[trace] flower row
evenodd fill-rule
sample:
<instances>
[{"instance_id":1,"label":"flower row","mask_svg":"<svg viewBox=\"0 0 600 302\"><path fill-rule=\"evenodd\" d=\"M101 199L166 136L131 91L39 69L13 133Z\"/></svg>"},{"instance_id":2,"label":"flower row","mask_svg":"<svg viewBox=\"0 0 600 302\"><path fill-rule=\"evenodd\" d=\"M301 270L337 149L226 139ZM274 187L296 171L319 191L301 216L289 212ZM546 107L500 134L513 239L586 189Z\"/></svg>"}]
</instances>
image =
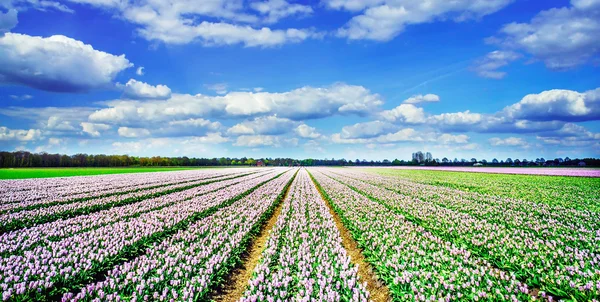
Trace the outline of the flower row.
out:
<instances>
[{"instance_id":1,"label":"flower row","mask_svg":"<svg viewBox=\"0 0 600 302\"><path fill-rule=\"evenodd\" d=\"M490 263L473 256L469 251L458 245L435 236L418 225L409 221L403 216L398 214L358 193L346 186L324 175L317 169L310 169L316 180L332 203L336 211L359 244L368 260L374 267L379 277L388 285L393 299L397 301L424 301L477 300L481 299L498 300L528 300L529 288L517 280L516 276L493 267Z\"/></svg>"},{"instance_id":2,"label":"flower row","mask_svg":"<svg viewBox=\"0 0 600 302\"><path fill-rule=\"evenodd\" d=\"M205 218L199 220L160 243L156 243L147 249L145 254L117 266L110 270L102 281L85 285L78 291L64 294L62 301L87 301L98 299L105 301L117 301L121 299L133 301L144 300L165 301L174 300L189 301L203 299L213 283L217 281L216 277L225 267L242 242L259 222L261 217L270 208L294 175L294 171L288 171L286 174L262 186L243 198Z\"/></svg>"},{"instance_id":3,"label":"flower row","mask_svg":"<svg viewBox=\"0 0 600 302\"><path fill-rule=\"evenodd\" d=\"M254 274L241 301L247 302L262 301L368 301L368 293L363 285L359 283L357 268L350 263L350 258L342 245L340 234L327 207L312 182L306 170L302 170L298 174L283 205L281 213L269 237L259 265L255 269Z\"/></svg>"},{"instance_id":4,"label":"flower row","mask_svg":"<svg viewBox=\"0 0 600 302\"><path fill-rule=\"evenodd\" d=\"M55 221L5 233L0 236L0 254L9 253L14 253L21 250L25 250L40 244L47 244L51 241L56 241L74 234L112 223L147 212L157 210L194 197L213 192L205 197L210 199L220 193L214 191L225 189L236 192L243 191L275 176L279 172L271 172L252 174L247 176L220 181L192 188L184 191L176 192L154 198L147 199L131 204L112 208L70 218Z\"/></svg>"},{"instance_id":5,"label":"flower row","mask_svg":"<svg viewBox=\"0 0 600 302\"><path fill-rule=\"evenodd\" d=\"M485 259L496 266L515 273L529 284L559 297L573 297L584 300L600 296L600 255L587 250L570 247L553 240L547 240L523 229L507 227L503 224L497 224L466 213L456 211L428 202L397 193L365 182L346 179L347 184L392 210L418 222L423 227L437 236L458 245L465 246L481 259Z\"/></svg>"},{"instance_id":6,"label":"flower row","mask_svg":"<svg viewBox=\"0 0 600 302\"><path fill-rule=\"evenodd\" d=\"M237 171L209 170L202 170L150 173L151 175L143 173L107 175L88 177L76 177L44 179L35 181L36 187L31 187L32 180L16 180L4 181L7 188L3 188L0 192L0 200L1 210L5 210L6 204L16 203L24 205L31 205L42 202L47 203L62 201L66 199L77 199L88 198L120 192L146 188L159 185L172 184L195 180L212 178L244 171L244 168Z\"/></svg>"},{"instance_id":7,"label":"flower row","mask_svg":"<svg viewBox=\"0 0 600 302\"><path fill-rule=\"evenodd\" d=\"M164 208L159 211L148 212L132 218L126 219L85 232L80 233L42 246L38 246L21 254L0 258L0 275L4 276L1 286L6 296L20 295L46 291L62 287L68 284L83 280L97 272L110 267L126 253L160 238L167 232L185 224L194 217L212 209L218 208L229 201L254 189L257 185L255 181L249 180L246 192L237 187L235 192L226 188L215 192L209 196L199 196Z\"/></svg>"}]
</instances>

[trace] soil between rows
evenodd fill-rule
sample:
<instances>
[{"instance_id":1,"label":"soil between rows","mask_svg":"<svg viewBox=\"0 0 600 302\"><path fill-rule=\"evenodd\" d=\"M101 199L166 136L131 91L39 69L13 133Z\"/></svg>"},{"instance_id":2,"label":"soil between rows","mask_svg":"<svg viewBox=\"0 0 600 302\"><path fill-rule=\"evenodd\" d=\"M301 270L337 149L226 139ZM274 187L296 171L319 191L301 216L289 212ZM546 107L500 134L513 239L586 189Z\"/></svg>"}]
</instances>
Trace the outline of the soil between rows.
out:
<instances>
[{"instance_id":1,"label":"soil between rows","mask_svg":"<svg viewBox=\"0 0 600 302\"><path fill-rule=\"evenodd\" d=\"M255 268L258 264L261 258L261 255L265 247L270 234L277 221L292 185L290 185L287 189L281 201L275 209L272 215L262 227L259 236L255 237L247 251L242 257L242 265L236 268L229 274L229 278L225 280L222 286L213 297L212 301L223 302L232 302L237 301L242 297Z\"/></svg>"},{"instance_id":2,"label":"soil between rows","mask_svg":"<svg viewBox=\"0 0 600 302\"><path fill-rule=\"evenodd\" d=\"M342 221L324 196L322 192L311 177L314 186L316 186L323 201L326 205L340 233L342 240L342 245L351 259L352 264L358 267L359 283L368 282L366 287L370 295L370 301L377 302L385 302L392 301L389 289L383 282L378 279L373 268L367 261L357 243L353 238L349 230L344 226Z\"/></svg>"}]
</instances>

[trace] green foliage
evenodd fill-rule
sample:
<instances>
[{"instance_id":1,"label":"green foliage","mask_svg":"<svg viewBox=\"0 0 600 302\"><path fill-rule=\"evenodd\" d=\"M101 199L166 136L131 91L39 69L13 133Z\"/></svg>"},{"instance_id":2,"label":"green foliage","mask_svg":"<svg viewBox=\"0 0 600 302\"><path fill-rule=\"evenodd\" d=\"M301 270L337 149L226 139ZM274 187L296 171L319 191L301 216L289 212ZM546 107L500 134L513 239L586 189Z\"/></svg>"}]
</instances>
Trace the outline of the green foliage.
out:
<instances>
[{"instance_id":1,"label":"green foliage","mask_svg":"<svg viewBox=\"0 0 600 302\"><path fill-rule=\"evenodd\" d=\"M85 168L81 167L75 167L71 168L16 168L0 169L0 179L15 179L36 178L57 177L82 176L112 174L134 173L171 171L197 169L197 167L119 167L101 168L89 167Z\"/></svg>"},{"instance_id":2,"label":"green foliage","mask_svg":"<svg viewBox=\"0 0 600 302\"><path fill-rule=\"evenodd\" d=\"M386 176L394 176L424 184L448 187L460 190L510 198L551 205L559 205L563 207L600 212L600 181L596 178L559 176L522 175L508 174L480 173L421 170L404 170L379 169L370 170Z\"/></svg>"}]
</instances>

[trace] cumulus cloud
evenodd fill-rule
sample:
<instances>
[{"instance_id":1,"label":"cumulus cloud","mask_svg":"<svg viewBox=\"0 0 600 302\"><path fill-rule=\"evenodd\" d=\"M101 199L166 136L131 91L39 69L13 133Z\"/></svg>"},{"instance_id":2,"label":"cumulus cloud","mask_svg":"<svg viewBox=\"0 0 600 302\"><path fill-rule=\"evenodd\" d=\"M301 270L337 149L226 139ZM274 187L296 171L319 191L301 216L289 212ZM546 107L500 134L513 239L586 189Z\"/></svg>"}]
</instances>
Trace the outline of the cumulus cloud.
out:
<instances>
[{"instance_id":1,"label":"cumulus cloud","mask_svg":"<svg viewBox=\"0 0 600 302\"><path fill-rule=\"evenodd\" d=\"M0 13L0 35L11 30L13 28L18 24L18 13L16 9L10 9L5 13L4 14L1 10Z\"/></svg>"},{"instance_id":2,"label":"cumulus cloud","mask_svg":"<svg viewBox=\"0 0 600 302\"><path fill-rule=\"evenodd\" d=\"M171 126L192 127L200 127L207 128L211 130L217 130L221 128L222 127L221 123L217 122L212 122L208 120L200 118L195 118L197 119L190 118L190 119L174 121L169 122L170 127Z\"/></svg>"},{"instance_id":3,"label":"cumulus cloud","mask_svg":"<svg viewBox=\"0 0 600 302\"><path fill-rule=\"evenodd\" d=\"M151 122L178 119L213 116L228 117L249 117L271 115L275 115L280 118L286 118L294 120L301 120L321 118L337 115L353 114L363 116L378 109L383 102L378 94L373 94L367 89L361 86L354 86L339 83L328 87L317 88L311 87L304 87L287 92L280 93L258 92L231 92L223 96L216 96L173 94L170 99L163 101L117 101L106 103L109 107L97 111L90 115L90 121L108 123L138 122L142 121Z\"/></svg>"},{"instance_id":4,"label":"cumulus cloud","mask_svg":"<svg viewBox=\"0 0 600 302\"><path fill-rule=\"evenodd\" d=\"M24 100L28 100L33 98L33 96L28 94L23 94L25 95L10 95L10 97L11 99L20 101Z\"/></svg>"},{"instance_id":5,"label":"cumulus cloud","mask_svg":"<svg viewBox=\"0 0 600 302\"><path fill-rule=\"evenodd\" d=\"M89 4L114 13L119 17L137 26L138 35L150 41L158 41L170 44L185 44L197 41L208 46L241 44L247 47L271 47L289 43L300 42L310 38L322 36L311 29L273 29L266 27L254 27L239 23L258 23L262 20L269 22L273 22L281 18L294 14L306 13L307 7L278 0L251 4L252 8L260 13L259 16L247 13L243 1L226 1L222 0L198 2L191 6L187 0L175 0L166 5L162 2L145 0L128 2L119 1L70 0L76 2ZM202 21L198 23L199 18L219 20L219 22Z\"/></svg>"},{"instance_id":6,"label":"cumulus cloud","mask_svg":"<svg viewBox=\"0 0 600 302\"><path fill-rule=\"evenodd\" d=\"M342 134L338 133L331 135L331 141L335 143L342 144L370 144L368 143L385 144L403 142L416 142L425 141L423 134L412 128L406 128L396 131L369 137L355 137L345 138Z\"/></svg>"},{"instance_id":7,"label":"cumulus cloud","mask_svg":"<svg viewBox=\"0 0 600 302\"><path fill-rule=\"evenodd\" d=\"M401 104L393 109L387 110L381 112L381 117L386 120L390 122L394 122L412 124L416 124L425 123L426 119L425 113L423 109L412 104Z\"/></svg>"},{"instance_id":8,"label":"cumulus cloud","mask_svg":"<svg viewBox=\"0 0 600 302\"><path fill-rule=\"evenodd\" d=\"M345 37L352 40L365 39L380 41L387 41L399 35L408 25L432 22L438 20L452 20L456 22L460 22L473 19L477 19L495 12L510 4L514 0L495 0L491 1L465 0L450 1L442 0L429 1L425 2L417 0L369 0L365 1L347 0L332 0L325 3L331 8L338 9L346 9L352 11L364 11L359 15L355 16L344 26L337 31L338 36Z\"/></svg>"},{"instance_id":9,"label":"cumulus cloud","mask_svg":"<svg viewBox=\"0 0 600 302\"><path fill-rule=\"evenodd\" d=\"M402 102L408 104L415 104L427 102L438 102L440 101L440 97L438 95L432 94L420 95L420 94L411 97Z\"/></svg>"},{"instance_id":10,"label":"cumulus cloud","mask_svg":"<svg viewBox=\"0 0 600 302\"><path fill-rule=\"evenodd\" d=\"M280 147L294 147L298 145L298 138L284 138L280 136L272 135L244 135L237 138L233 145L241 147L259 147L263 146Z\"/></svg>"},{"instance_id":11,"label":"cumulus cloud","mask_svg":"<svg viewBox=\"0 0 600 302\"><path fill-rule=\"evenodd\" d=\"M583 126L571 123L565 123L563 127L555 131L548 132L537 135L536 138L545 144L556 145L560 145L574 147L590 146L595 144L597 145L600 140L600 133L595 133L590 131Z\"/></svg>"},{"instance_id":12,"label":"cumulus cloud","mask_svg":"<svg viewBox=\"0 0 600 302\"><path fill-rule=\"evenodd\" d=\"M223 143L229 141L229 138L225 137L224 138L220 132L214 132L212 133L208 133L204 136L196 136L188 139L183 142L185 144L193 144L197 143L208 144L218 144Z\"/></svg>"},{"instance_id":13,"label":"cumulus cloud","mask_svg":"<svg viewBox=\"0 0 600 302\"><path fill-rule=\"evenodd\" d=\"M322 135L319 133L315 127L311 127L305 124L300 124L302 125L297 126L294 130L297 135L303 138L316 139L321 137Z\"/></svg>"},{"instance_id":14,"label":"cumulus cloud","mask_svg":"<svg viewBox=\"0 0 600 302\"><path fill-rule=\"evenodd\" d=\"M65 36L57 35L46 38L13 33L7 33L0 38L0 82L15 83L43 90L62 92L72 92L85 91L96 88L108 87L118 73L127 68L134 66L122 55L118 56L96 50L92 46Z\"/></svg>"},{"instance_id":15,"label":"cumulus cloud","mask_svg":"<svg viewBox=\"0 0 600 302\"><path fill-rule=\"evenodd\" d=\"M497 70L500 68L505 66L521 57L520 54L513 51L507 51L497 50L489 53L484 57L475 61L474 65L471 69L478 75L485 78L497 79L501 79L506 76L506 72Z\"/></svg>"},{"instance_id":16,"label":"cumulus cloud","mask_svg":"<svg viewBox=\"0 0 600 302\"><path fill-rule=\"evenodd\" d=\"M118 129L118 133L121 137L132 138L145 137L150 135L150 131L144 128L137 128L123 127L119 127Z\"/></svg>"},{"instance_id":17,"label":"cumulus cloud","mask_svg":"<svg viewBox=\"0 0 600 302\"><path fill-rule=\"evenodd\" d=\"M488 42L510 49L516 49L525 51L536 59L543 61L548 68L555 69L568 69L585 63L598 56L600 52L600 2L589 0L572 0L569 7L555 8L539 12L529 23L510 23L503 26L498 36L489 38Z\"/></svg>"},{"instance_id":18,"label":"cumulus cloud","mask_svg":"<svg viewBox=\"0 0 600 302\"><path fill-rule=\"evenodd\" d=\"M268 135L277 135L289 132L298 123L286 118L279 118L276 116L265 116L256 118L250 121L246 121L235 125L228 129L227 133L235 135L263 134Z\"/></svg>"},{"instance_id":19,"label":"cumulus cloud","mask_svg":"<svg viewBox=\"0 0 600 302\"><path fill-rule=\"evenodd\" d=\"M358 123L350 126L346 126L342 128L341 133L341 138L347 139L360 138L370 138L378 136L384 133L387 133L396 128L396 127L388 123L380 121L371 121L373 122Z\"/></svg>"},{"instance_id":20,"label":"cumulus cloud","mask_svg":"<svg viewBox=\"0 0 600 302\"><path fill-rule=\"evenodd\" d=\"M83 132L88 134L93 137L98 137L102 134L101 133L100 131L104 131L110 129L110 125L98 123L81 122L80 125L82 128Z\"/></svg>"},{"instance_id":21,"label":"cumulus cloud","mask_svg":"<svg viewBox=\"0 0 600 302\"><path fill-rule=\"evenodd\" d=\"M524 147L528 145L528 144L523 138L517 137L510 137L502 139L502 138L495 137L489 139L489 143L493 146L519 146Z\"/></svg>"},{"instance_id":22,"label":"cumulus cloud","mask_svg":"<svg viewBox=\"0 0 600 302\"><path fill-rule=\"evenodd\" d=\"M470 138L466 135L462 134L458 135L453 135L445 133L440 135L437 139L438 142L442 144L463 144L468 143L469 139Z\"/></svg>"},{"instance_id":23,"label":"cumulus cloud","mask_svg":"<svg viewBox=\"0 0 600 302\"><path fill-rule=\"evenodd\" d=\"M252 2L250 5L251 8L257 11L264 16L264 22L270 23L274 23L280 20L289 16L298 15L306 15L310 14L314 11L310 6L298 4L292 4L284 0L269 0L265 1Z\"/></svg>"},{"instance_id":24,"label":"cumulus cloud","mask_svg":"<svg viewBox=\"0 0 600 302\"><path fill-rule=\"evenodd\" d=\"M168 86L164 85L159 85L153 86L143 82L134 79L130 79L124 86L123 95L125 98L134 99L167 99L171 97L171 90Z\"/></svg>"},{"instance_id":25,"label":"cumulus cloud","mask_svg":"<svg viewBox=\"0 0 600 302\"><path fill-rule=\"evenodd\" d=\"M216 83L214 84L208 84L204 85L207 89L211 90L218 94L222 95L227 93L227 87L228 87L226 83Z\"/></svg>"},{"instance_id":26,"label":"cumulus cloud","mask_svg":"<svg viewBox=\"0 0 600 302\"><path fill-rule=\"evenodd\" d=\"M136 69L136 74L139 76L143 76L145 74L144 71L144 67L141 66Z\"/></svg>"},{"instance_id":27,"label":"cumulus cloud","mask_svg":"<svg viewBox=\"0 0 600 302\"><path fill-rule=\"evenodd\" d=\"M40 139L42 136L41 130L37 129L21 130L23 129L11 129L2 126L0 129L0 141L32 141Z\"/></svg>"},{"instance_id":28,"label":"cumulus cloud","mask_svg":"<svg viewBox=\"0 0 600 302\"><path fill-rule=\"evenodd\" d=\"M472 113L468 110L463 112L449 113L444 113L436 115L430 116L428 119L428 121L442 127L451 127L458 126L471 125L479 123L482 119L482 114L476 113Z\"/></svg>"},{"instance_id":29,"label":"cumulus cloud","mask_svg":"<svg viewBox=\"0 0 600 302\"><path fill-rule=\"evenodd\" d=\"M550 121L555 120L568 122L573 121L583 121L596 120L600 119L600 88L582 93L576 91L555 89L542 92L538 94L530 94L526 96L519 102L507 107L503 110L503 114L511 118L528 120L533 121Z\"/></svg>"}]
</instances>

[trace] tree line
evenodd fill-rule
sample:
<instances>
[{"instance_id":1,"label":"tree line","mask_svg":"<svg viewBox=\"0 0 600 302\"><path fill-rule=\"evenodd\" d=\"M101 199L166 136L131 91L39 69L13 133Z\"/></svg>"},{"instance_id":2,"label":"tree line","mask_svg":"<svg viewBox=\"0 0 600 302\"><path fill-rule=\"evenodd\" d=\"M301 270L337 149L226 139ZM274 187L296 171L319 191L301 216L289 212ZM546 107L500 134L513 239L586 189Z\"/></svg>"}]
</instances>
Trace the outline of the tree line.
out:
<instances>
[{"instance_id":1,"label":"tree line","mask_svg":"<svg viewBox=\"0 0 600 302\"><path fill-rule=\"evenodd\" d=\"M83 154L65 155L67 154L33 153L26 151L16 151L14 152L0 152L0 167L4 168L47 167L118 167L141 166L252 166L256 165L279 166L392 166L430 165L459 166L471 166L476 163L486 166L581 166L582 161L587 166L600 167L600 159L592 158L577 159L563 158L548 160L541 158L533 160L508 158L504 160L478 160L473 157L469 160L456 158L452 160L447 158L439 159L432 159L431 155L425 156L423 160L418 156L409 161L395 159L391 161L387 159L374 161L361 160L331 159L304 159L300 160L289 158L231 158L227 157L215 158L175 157L163 157L159 156L143 157L125 155Z\"/></svg>"}]
</instances>

